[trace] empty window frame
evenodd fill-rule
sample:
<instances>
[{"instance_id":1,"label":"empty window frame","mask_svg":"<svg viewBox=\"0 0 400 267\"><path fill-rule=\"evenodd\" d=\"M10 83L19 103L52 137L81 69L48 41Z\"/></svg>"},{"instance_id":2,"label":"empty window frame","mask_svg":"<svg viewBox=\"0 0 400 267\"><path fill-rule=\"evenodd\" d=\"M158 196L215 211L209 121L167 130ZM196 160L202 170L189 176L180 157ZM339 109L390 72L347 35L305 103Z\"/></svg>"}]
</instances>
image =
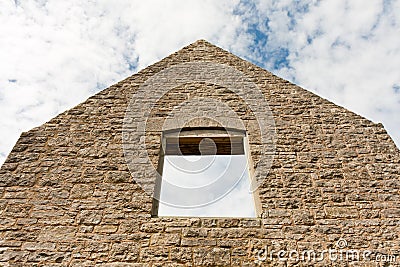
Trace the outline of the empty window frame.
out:
<instances>
[{"instance_id":1,"label":"empty window frame","mask_svg":"<svg viewBox=\"0 0 400 267\"><path fill-rule=\"evenodd\" d=\"M187 130L165 132L162 137L162 145L159 168L162 178L157 182L155 190L155 199L152 214L159 216L202 217L257 217L260 212L258 197L250 191L252 173L246 133L240 130L210 129L189 129Z\"/></svg>"}]
</instances>

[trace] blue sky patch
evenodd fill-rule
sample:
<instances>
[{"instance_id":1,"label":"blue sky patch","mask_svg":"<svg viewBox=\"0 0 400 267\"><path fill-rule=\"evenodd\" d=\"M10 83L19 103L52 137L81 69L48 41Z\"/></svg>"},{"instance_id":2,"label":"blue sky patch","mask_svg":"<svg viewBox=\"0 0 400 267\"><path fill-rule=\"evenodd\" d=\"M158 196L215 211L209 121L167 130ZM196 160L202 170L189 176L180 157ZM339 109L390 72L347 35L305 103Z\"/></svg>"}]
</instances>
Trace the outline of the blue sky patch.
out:
<instances>
[{"instance_id":1,"label":"blue sky patch","mask_svg":"<svg viewBox=\"0 0 400 267\"><path fill-rule=\"evenodd\" d=\"M396 84L394 86L393 84L393 88L392 86L394 92L396 93L400 93L400 85Z\"/></svg>"}]
</instances>

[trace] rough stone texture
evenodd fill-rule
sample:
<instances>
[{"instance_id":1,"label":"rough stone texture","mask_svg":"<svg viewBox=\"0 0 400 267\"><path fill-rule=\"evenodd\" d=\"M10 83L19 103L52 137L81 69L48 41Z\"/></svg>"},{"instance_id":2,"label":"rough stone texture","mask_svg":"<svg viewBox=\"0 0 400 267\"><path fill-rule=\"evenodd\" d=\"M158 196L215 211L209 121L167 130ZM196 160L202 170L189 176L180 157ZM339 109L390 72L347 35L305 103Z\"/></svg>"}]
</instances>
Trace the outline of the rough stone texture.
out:
<instances>
[{"instance_id":1,"label":"rough stone texture","mask_svg":"<svg viewBox=\"0 0 400 267\"><path fill-rule=\"evenodd\" d=\"M307 91L204 41L198 41L128 78L102 91L76 107L61 114L43 125L23 133L0 170L0 266L227 266L254 266L258 250L266 246L276 251L280 249L301 251L307 249L324 250L332 247L341 238L346 239L348 248L359 250L371 250L373 254L400 255L400 213L400 153L380 123L376 124ZM231 66L239 70L260 87L272 111L275 119L277 139L274 163L259 191L263 214L257 219L223 218L151 218L152 199L132 179L145 173L129 173L122 149L122 124L129 101L137 88L151 76L172 65L196 61L209 61ZM162 98L151 116L157 120L185 98L202 95L211 96L226 103L235 110L246 123L247 130L251 137L251 152L255 165L259 160L257 135L251 124L254 119L241 101L227 91L209 84L189 84L181 88L176 88ZM159 131L149 131L146 137L150 141L149 154L153 164L157 164L160 144ZM325 259L315 266L389 266L375 261L361 262L335 262ZM310 266L310 262L282 262L275 258L271 261L274 266ZM269 259L262 264L272 264Z\"/></svg>"}]
</instances>

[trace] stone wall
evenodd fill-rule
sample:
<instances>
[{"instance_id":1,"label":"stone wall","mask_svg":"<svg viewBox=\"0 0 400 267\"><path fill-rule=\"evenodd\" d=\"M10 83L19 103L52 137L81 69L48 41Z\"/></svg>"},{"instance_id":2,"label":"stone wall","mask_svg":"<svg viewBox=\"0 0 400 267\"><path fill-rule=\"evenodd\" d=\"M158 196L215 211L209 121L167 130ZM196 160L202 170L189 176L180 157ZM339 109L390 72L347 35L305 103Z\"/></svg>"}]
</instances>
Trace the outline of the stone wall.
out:
<instances>
[{"instance_id":1,"label":"stone wall","mask_svg":"<svg viewBox=\"0 0 400 267\"><path fill-rule=\"evenodd\" d=\"M400 231L400 153L382 125L374 123L307 91L204 41L199 41L93 96L83 103L40 126L22 134L0 171L0 266L254 266L258 251L266 246L269 250L302 251L309 249L320 251L335 247L339 241L346 241L344 248L372 252L371 259L363 262L333 261L325 257L323 261L313 263L317 266L376 266L390 266L374 261L376 255L400 255L399 235ZM158 72L177 63L206 61L229 65L242 72L261 89L273 113L277 137L274 161L259 190L262 207L262 217L254 219L226 218L151 218L152 197L146 194L134 179L147 175L139 171L131 173L126 163L122 146L122 130L125 113L132 96L141 84ZM153 118L163 118L162 113L181 101L182 91L189 98L194 94L211 94L220 101L225 101L247 121L246 127L250 135L257 136L251 126L252 117L239 100L225 99L229 95L226 91L207 84L191 84L171 92L163 98L152 114ZM153 164L157 164L159 147L159 131L149 131L146 137L152 145L148 149ZM297 264L278 260L275 253L272 261L268 258L261 264L266 265L283 266ZM254 138L251 149L254 162L258 163L258 138ZM297 266L310 266L310 262L299 261Z\"/></svg>"}]
</instances>

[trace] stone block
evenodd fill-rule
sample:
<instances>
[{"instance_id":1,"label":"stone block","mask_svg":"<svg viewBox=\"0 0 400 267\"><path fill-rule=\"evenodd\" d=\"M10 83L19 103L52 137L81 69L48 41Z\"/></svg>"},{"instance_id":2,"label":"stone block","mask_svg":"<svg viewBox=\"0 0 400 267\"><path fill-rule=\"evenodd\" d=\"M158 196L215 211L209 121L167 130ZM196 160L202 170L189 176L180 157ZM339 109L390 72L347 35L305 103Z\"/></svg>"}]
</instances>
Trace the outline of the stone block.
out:
<instances>
[{"instance_id":1,"label":"stone block","mask_svg":"<svg viewBox=\"0 0 400 267\"><path fill-rule=\"evenodd\" d=\"M356 207L349 206L351 207L325 207L325 211L328 218L357 218L358 216L358 211Z\"/></svg>"},{"instance_id":2,"label":"stone block","mask_svg":"<svg viewBox=\"0 0 400 267\"><path fill-rule=\"evenodd\" d=\"M212 265L217 266L225 266L230 265L230 258L231 258L229 249L221 248L194 248L193 251L193 259L194 265L199 266L208 266Z\"/></svg>"},{"instance_id":3,"label":"stone block","mask_svg":"<svg viewBox=\"0 0 400 267\"><path fill-rule=\"evenodd\" d=\"M98 225L94 227L94 232L99 233L113 233L117 232L118 228L118 226L116 225Z\"/></svg>"}]
</instances>

